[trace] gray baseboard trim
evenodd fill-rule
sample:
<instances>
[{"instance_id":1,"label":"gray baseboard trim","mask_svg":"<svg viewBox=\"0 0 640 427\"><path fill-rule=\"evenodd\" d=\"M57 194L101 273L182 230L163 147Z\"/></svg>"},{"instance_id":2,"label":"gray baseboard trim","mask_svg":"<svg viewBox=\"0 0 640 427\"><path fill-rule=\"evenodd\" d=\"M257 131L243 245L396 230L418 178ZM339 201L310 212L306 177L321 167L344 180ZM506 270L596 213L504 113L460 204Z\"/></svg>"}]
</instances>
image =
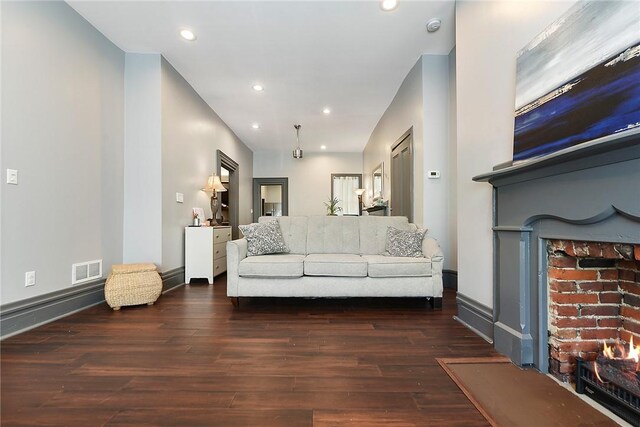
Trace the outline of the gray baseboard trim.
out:
<instances>
[{"instance_id":1,"label":"gray baseboard trim","mask_svg":"<svg viewBox=\"0 0 640 427\"><path fill-rule=\"evenodd\" d=\"M499 321L495 323L494 333L495 341L495 349L501 353L511 358L512 362L520 366L533 365L533 340L531 334L524 334Z\"/></svg>"},{"instance_id":2,"label":"gray baseboard trim","mask_svg":"<svg viewBox=\"0 0 640 427\"><path fill-rule=\"evenodd\" d=\"M0 306L0 340L10 337L83 310L95 305L104 303L104 287L106 279L99 280L38 296ZM184 284L184 266L160 274L163 282L163 294Z\"/></svg>"},{"instance_id":3,"label":"gray baseboard trim","mask_svg":"<svg viewBox=\"0 0 640 427\"><path fill-rule=\"evenodd\" d=\"M458 275L457 271L444 269L442 273L443 273L443 287L449 289L453 289L457 291L458 286L457 282L458 280Z\"/></svg>"},{"instance_id":4,"label":"gray baseboard trim","mask_svg":"<svg viewBox=\"0 0 640 427\"><path fill-rule=\"evenodd\" d=\"M4 339L17 334L34 328L85 309L94 305L104 302L104 289L105 279L100 279L95 281L15 302L6 304L0 307L0 339Z\"/></svg>"},{"instance_id":5,"label":"gray baseboard trim","mask_svg":"<svg viewBox=\"0 0 640 427\"><path fill-rule=\"evenodd\" d=\"M163 293L167 292L185 284L185 267L183 266L161 273L160 273L163 283Z\"/></svg>"},{"instance_id":6,"label":"gray baseboard trim","mask_svg":"<svg viewBox=\"0 0 640 427\"><path fill-rule=\"evenodd\" d=\"M458 307L458 315L453 317L458 321L489 342L493 343L494 334L493 311L492 309L478 302L471 298L457 292L456 300Z\"/></svg>"}]
</instances>

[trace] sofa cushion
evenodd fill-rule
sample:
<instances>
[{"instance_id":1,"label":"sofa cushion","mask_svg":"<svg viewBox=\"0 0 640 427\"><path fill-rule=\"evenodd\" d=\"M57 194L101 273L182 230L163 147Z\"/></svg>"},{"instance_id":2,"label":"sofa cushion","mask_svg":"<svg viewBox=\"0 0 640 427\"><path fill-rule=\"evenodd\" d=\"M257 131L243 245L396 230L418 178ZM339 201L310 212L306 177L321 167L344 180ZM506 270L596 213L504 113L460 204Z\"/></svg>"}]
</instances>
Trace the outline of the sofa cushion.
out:
<instances>
[{"instance_id":1,"label":"sofa cushion","mask_svg":"<svg viewBox=\"0 0 640 427\"><path fill-rule=\"evenodd\" d=\"M387 232L387 237L386 248L388 255L396 257L423 257L422 248L422 243L427 230L425 229L413 230L399 230L393 227L388 227Z\"/></svg>"},{"instance_id":2,"label":"sofa cushion","mask_svg":"<svg viewBox=\"0 0 640 427\"><path fill-rule=\"evenodd\" d=\"M262 277L285 278L298 278L303 276L303 268L304 255L284 254L279 254L275 255L263 255L244 258L240 263L238 269L239 276L244 277Z\"/></svg>"},{"instance_id":3,"label":"sofa cushion","mask_svg":"<svg viewBox=\"0 0 640 427\"><path fill-rule=\"evenodd\" d=\"M367 277L367 261L358 255L352 254L308 254L304 260L304 274L310 276L329 276L352 277Z\"/></svg>"},{"instance_id":4,"label":"sofa cushion","mask_svg":"<svg viewBox=\"0 0 640 427\"><path fill-rule=\"evenodd\" d=\"M307 254L306 246L307 242L307 228L308 216L290 216L276 217L268 216L259 218L259 223L277 220L280 225L281 230L286 246L288 246L291 254Z\"/></svg>"},{"instance_id":5,"label":"sofa cushion","mask_svg":"<svg viewBox=\"0 0 640 427\"><path fill-rule=\"evenodd\" d=\"M308 222L307 245L307 253L312 254L359 254L359 217L335 216L310 216Z\"/></svg>"},{"instance_id":6,"label":"sofa cushion","mask_svg":"<svg viewBox=\"0 0 640 427\"><path fill-rule=\"evenodd\" d=\"M374 216L363 216L359 218L360 238L360 254L375 254L384 255L385 253L387 230L389 226L402 230L416 230L415 225L409 223L407 217L397 216L390 217Z\"/></svg>"},{"instance_id":7,"label":"sofa cushion","mask_svg":"<svg viewBox=\"0 0 640 427\"><path fill-rule=\"evenodd\" d=\"M368 276L377 278L392 277L428 277L432 275L431 262L428 258L396 257L380 255L363 255L362 257L368 262Z\"/></svg>"},{"instance_id":8,"label":"sofa cushion","mask_svg":"<svg viewBox=\"0 0 640 427\"><path fill-rule=\"evenodd\" d=\"M239 225L238 227L248 242L247 256L251 256L281 253L288 253L289 249L285 243L282 234L279 223L276 220L262 223L255 223L247 225Z\"/></svg>"}]
</instances>

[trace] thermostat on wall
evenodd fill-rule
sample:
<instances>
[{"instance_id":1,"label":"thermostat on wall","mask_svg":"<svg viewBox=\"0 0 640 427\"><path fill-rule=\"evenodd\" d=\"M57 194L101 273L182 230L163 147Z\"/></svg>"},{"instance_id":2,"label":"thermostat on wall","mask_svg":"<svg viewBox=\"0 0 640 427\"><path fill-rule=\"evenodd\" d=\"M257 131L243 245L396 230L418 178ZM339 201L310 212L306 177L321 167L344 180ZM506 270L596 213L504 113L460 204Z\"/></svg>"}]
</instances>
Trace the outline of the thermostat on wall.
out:
<instances>
[{"instance_id":1,"label":"thermostat on wall","mask_svg":"<svg viewBox=\"0 0 640 427\"><path fill-rule=\"evenodd\" d=\"M440 178L440 171L428 171L427 175L429 179L436 179Z\"/></svg>"}]
</instances>

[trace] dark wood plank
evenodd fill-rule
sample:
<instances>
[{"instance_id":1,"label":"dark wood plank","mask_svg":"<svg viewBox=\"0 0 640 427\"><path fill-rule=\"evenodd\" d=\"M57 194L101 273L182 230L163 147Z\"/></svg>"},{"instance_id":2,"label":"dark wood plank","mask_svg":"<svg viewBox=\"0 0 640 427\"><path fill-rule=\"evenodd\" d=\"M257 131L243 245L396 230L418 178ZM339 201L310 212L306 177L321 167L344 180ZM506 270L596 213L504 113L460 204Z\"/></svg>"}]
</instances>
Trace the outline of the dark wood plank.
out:
<instances>
[{"instance_id":1,"label":"dark wood plank","mask_svg":"<svg viewBox=\"0 0 640 427\"><path fill-rule=\"evenodd\" d=\"M2 425L138 425L310 426L347 425L362 426L487 425L484 419L437 363L436 358L453 358L497 356L490 345L452 319L456 309L454 291L445 290L443 310L432 310L424 299L291 299L243 298L238 311L227 300L224 275L213 286L187 285L163 295L154 306L126 307L115 313L105 303L4 341L0 350Z\"/></svg>"},{"instance_id":2,"label":"dark wood plank","mask_svg":"<svg viewBox=\"0 0 640 427\"><path fill-rule=\"evenodd\" d=\"M314 411L313 427L345 426L350 427L419 427L423 426L448 427L463 427L488 426L487 422L480 414L476 413L469 408L464 408L453 413L449 411L407 410L347 410L343 411L337 410L320 410Z\"/></svg>"},{"instance_id":3,"label":"dark wood plank","mask_svg":"<svg viewBox=\"0 0 640 427\"><path fill-rule=\"evenodd\" d=\"M293 410L289 409L283 410L205 409L196 409L182 410L158 408L151 410L129 409L122 411L108 421L107 426L124 426L139 427L150 426L154 427L161 426L173 427L177 426L230 427L265 426L274 427L309 427L313 425L313 412L308 410Z\"/></svg>"}]
</instances>

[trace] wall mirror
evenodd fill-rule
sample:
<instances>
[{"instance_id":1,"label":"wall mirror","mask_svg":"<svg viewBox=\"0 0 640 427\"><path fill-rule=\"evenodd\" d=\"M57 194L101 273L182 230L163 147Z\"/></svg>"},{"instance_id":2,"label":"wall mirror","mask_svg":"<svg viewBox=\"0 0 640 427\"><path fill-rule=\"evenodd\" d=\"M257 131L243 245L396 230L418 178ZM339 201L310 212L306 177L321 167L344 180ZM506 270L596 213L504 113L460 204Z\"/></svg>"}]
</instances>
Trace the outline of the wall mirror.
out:
<instances>
[{"instance_id":1,"label":"wall mirror","mask_svg":"<svg viewBox=\"0 0 640 427\"><path fill-rule=\"evenodd\" d=\"M373 170L372 175L372 190L373 200L381 199L383 196L384 162L382 162Z\"/></svg>"}]
</instances>

